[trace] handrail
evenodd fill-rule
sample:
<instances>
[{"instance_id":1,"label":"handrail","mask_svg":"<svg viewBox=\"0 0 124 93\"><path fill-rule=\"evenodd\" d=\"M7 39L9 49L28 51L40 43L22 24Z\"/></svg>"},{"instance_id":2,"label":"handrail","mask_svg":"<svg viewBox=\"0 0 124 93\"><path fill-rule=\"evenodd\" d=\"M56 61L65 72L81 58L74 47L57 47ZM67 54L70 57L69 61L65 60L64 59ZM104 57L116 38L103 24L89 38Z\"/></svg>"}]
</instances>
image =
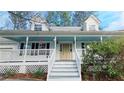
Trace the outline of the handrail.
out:
<instances>
[{"instance_id":1,"label":"handrail","mask_svg":"<svg viewBox=\"0 0 124 93\"><path fill-rule=\"evenodd\" d=\"M75 50L84 52L85 55L86 53L86 49L77 49Z\"/></svg>"},{"instance_id":2,"label":"handrail","mask_svg":"<svg viewBox=\"0 0 124 93\"><path fill-rule=\"evenodd\" d=\"M75 57L78 70L80 78L81 80L81 62L80 58L76 49L75 50Z\"/></svg>"},{"instance_id":3,"label":"handrail","mask_svg":"<svg viewBox=\"0 0 124 93\"><path fill-rule=\"evenodd\" d=\"M55 61L56 56L55 58L56 54L56 51L55 48L51 56L49 57L48 62L48 69L47 80L50 74L51 69L52 71L53 64Z\"/></svg>"},{"instance_id":4,"label":"handrail","mask_svg":"<svg viewBox=\"0 0 124 93\"><path fill-rule=\"evenodd\" d=\"M84 57L86 54L86 49L76 49L78 54L81 61L81 65L83 62Z\"/></svg>"}]
</instances>

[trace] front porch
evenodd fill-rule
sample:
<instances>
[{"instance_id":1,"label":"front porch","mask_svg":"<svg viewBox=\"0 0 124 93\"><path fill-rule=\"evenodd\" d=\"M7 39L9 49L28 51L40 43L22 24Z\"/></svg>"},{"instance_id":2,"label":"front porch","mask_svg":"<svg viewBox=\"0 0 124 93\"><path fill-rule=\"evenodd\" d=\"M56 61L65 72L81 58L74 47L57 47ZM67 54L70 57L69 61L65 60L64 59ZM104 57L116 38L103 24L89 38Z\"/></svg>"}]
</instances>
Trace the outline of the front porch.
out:
<instances>
[{"instance_id":1,"label":"front porch","mask_svg":"<svg viewBox=\"0 0 124 93\"><path fill-rule=\"evenodd\" d=\"M0 42L1 43L0 50L0 62L4 62L6 61L10 62L15 61L24 62L36 62L48 61L48 60L52 54L52 53L55 49L56 53L56 60L73 60L75 59L75 55L74 51L76 50L80 56L85 53L86 53L85 49L88 44L89 43L93 41L101 41L101 37L97 36L99 37L94 36L96 37L84 36L85 37L69 36L68 37L62 36L57 36L52 37L2 37L4 38L12 40L16 43L14 45L13 42Z\"/></svg>"},{"instance_id":2,"label":"front porch","mask_svg":"<svg viewBox=\"0 0 124 93\"><path fill-rule=\"evenodd\" d=\"M5 73L6 69L10 69L15 71L18 73L26 73L34 71L38 69L38 68L42 68L48 75L47 77L49 77L56 60L60 60L60 62L66 62L70 60L74 61L77 69L77 73L78 73L80 78L81 78L81 74L80 76L81 70L81 63L82 57L86 52L85 48L86 48L89 42L95 41L102 42L102 40L107 38L109 37L97 36L62 36L56 35L58 36L25 36L27 37L21 36L16 36L14 37L10 36L2 37L13 41L15 42L0 42L2 44L0 50L0 71L1 73ZM4 46L10 46L12 43L12 46L7 48ZM16 44L13 44L14 43Z\"/></svg>"}]
</instances>

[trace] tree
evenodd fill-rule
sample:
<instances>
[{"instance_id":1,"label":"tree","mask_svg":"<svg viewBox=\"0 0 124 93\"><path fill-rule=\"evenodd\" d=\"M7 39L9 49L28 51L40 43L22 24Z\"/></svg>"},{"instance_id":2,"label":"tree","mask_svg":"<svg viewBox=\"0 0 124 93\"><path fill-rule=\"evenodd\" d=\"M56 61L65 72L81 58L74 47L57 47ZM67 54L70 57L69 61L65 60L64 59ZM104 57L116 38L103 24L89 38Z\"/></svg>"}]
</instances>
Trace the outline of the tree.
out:
<instances>
[{"instance_id":1,"label":"tree","mask_svg":"<svg viewBox=\"0 0 124 93\"><path fill-rule=\"evenodd\" d=\"M96 13L92 11L76 11L74 12L73 12L72 25L75 26L81 26L82 22L83 23L85 19L89 17L90 15Z\"/></svg>"},{"instance_id":2,"label":"tree","mask_svg":"<svg viewBox=\"0 0 124 93\"><path fill-rule=\"evenodd\" d=\"M60 24L58 18L59 20L59 17L56 11L48 11L46 18L47 22L50 24L59 25Z\"/></svg>"},{"instance_id":3,"label":"tree","mask_svg":"<svg viewBox=\"0 0 124 93\"><path fill-rule=\"evenodd\" d=\"M13 28L14 30L18 30L23 29L23 30L27 29L27 25L30 19L34 14L34 12L28 11L9 11L8 13L10 14L10 18L13 24Z\"/></svg>"},{"instance_id":4,"label":"tree","mask_svg":"<svg viewBox=\"0 0 124 93\"><path fill-rule=\"evenodd\" d=\"M62 11L64 12L59 12L60 20L60 25L63 26L70 26L71 25L71 21L70 12L65 11L67 12Z\"/></svg>"},{"instance_id":5,"label":"tree","mask_svg":"<svg viewBox=\"0 0 124 93\"><path fill-rule=\"evenodd\" d=\"M95 12L89 11L75 11L77 12L73 11L69 12L70 11L51 11L45 12L37 11L39 12L27 11L9 11L8 13L10 14L10 18L13 24L13 29L15 30L19 29L26 30L28 26L29 20L30 22L31 17L38 13L38 14L42 16L44 15L46 16L44 16L49 24L53 24L57 26L81 26L81 23L88 17Z\"/></svg>"},{"instance_id":6,"label":"tree","mask_svg":"<svg viewBox=\"0 0 124 93\"><path fill-rule=\"evenodd\" d=\"M57 26L70 26L71 24L70 12L60 11L49 11L46 17L47 22L50 24L55 24Z\"/></svg>"}]
</instances>

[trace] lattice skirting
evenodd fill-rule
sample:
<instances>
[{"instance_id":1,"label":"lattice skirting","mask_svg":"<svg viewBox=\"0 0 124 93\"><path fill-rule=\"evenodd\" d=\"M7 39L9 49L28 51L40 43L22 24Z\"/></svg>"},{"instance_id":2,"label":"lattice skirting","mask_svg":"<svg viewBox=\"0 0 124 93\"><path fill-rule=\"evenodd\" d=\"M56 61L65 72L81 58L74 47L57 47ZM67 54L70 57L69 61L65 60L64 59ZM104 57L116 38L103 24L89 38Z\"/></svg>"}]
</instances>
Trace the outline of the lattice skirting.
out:
<instances>
[{"instance_id":1,"label":"lattice skirting","mask_svg":"<svg viewBox=\"0 0 124 93\"><path fill-rule=\"evenodd\" d=\"M30 66L26 66L26 71L27 73L37 71L39 69L41 69L45 72L49 71L48 70L48 66L46 65L28 65Z\"/></svg>"},{"instance_id":2,"label":"lattice skirting","mask_svg":"<svg viewBox=\"0 0 124 93\"><path fill-rule=\"evenodd\" d=\"M14 66L16 65L13 66L13 65L9 66L0 66L0 73L2 74L8 72L6 71L16 72L14 73L19 73L19 70L20 66L18 65Z\"/></svg>"},{"instance_id":3,"label":"lattice skirting","mask_svg":"<svg viewBox=\"0 0 124 93\"><path fill-rule=\"evenodd\" d=\"M21 65L9 65L11 66L5 65L7 66L1 65L0 68L0 74L3 74L7 72L8 71L14 72L15 73L19 73ZM26 73L33 72L37 71L39 68L42 69L46 74L48 70L48 66L46 65L27 65L25 66L26 68L25 67Z\"/></svg>"}]
</instances>

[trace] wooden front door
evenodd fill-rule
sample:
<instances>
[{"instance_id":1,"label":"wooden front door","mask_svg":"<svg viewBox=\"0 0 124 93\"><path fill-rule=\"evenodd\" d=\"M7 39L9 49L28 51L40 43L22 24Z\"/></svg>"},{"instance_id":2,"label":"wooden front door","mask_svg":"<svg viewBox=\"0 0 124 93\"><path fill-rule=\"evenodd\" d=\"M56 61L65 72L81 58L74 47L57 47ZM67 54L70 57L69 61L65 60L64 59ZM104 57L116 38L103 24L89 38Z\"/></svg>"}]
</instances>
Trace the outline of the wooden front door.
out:
<instances>
[{"instance_id":1,"label":"wooden front door","mask_svg":"<svg viewBox=\"0 0 124 93\"><path fill-rule=\"evenodd\" d=\"M60 60L71 60L72 58L72 44L60 44Z\"/></svg>"}]
</instances>

